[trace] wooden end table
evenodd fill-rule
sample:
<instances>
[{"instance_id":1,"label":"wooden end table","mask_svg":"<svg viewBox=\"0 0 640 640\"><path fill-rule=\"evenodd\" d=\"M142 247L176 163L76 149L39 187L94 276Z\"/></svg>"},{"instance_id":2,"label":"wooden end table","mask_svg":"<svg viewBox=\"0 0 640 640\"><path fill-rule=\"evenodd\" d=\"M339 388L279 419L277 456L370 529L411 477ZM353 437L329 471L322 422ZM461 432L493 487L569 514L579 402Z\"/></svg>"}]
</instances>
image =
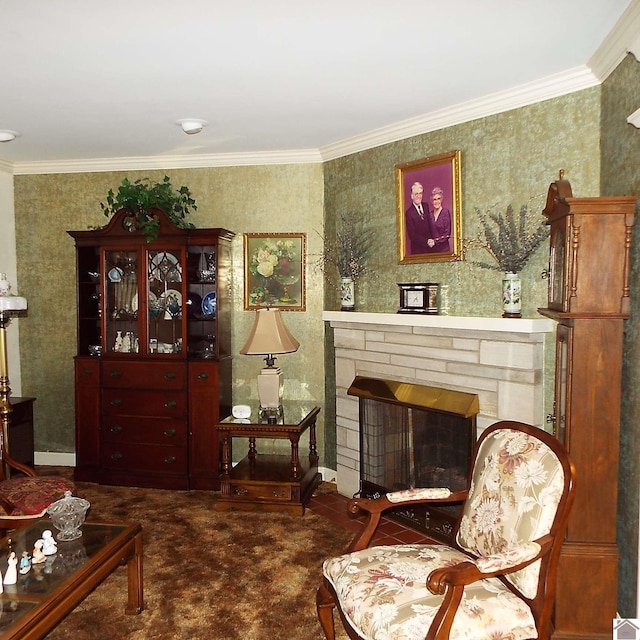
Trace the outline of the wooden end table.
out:
<instances>
[{"instance_id":1,"label":"wooden end table","mask_svg":"<svg viewBox=\"0 0 640 640\"><path fill-rule=\"evenodd\" d=\"M303 516L307 504L321 479L321 475L318 471L318 461L316 437L316 418L320 411L319 407L308 408L285 404L275 421L260 417L260 411L255 408L250 419L242 420L227 417L216 425L222 445L221 478L221 496L216 503L216 510L223 511L234 509L273 511L284 511ZM287 439L291 442L291 455L272 455L259 453L255 441L260 438ZM234 437L249 438L249 453L236 466L232 466L232 441ZM309 435L309 456L299 457L299 439L308 429Z\"/></svg>"},{"instance_id":2,"label":"wooden end table","mask_svg":"<svg viewBox=\"0 0 640 640\"><path fill-rule=\"evenodd\" d=\"M9 401L13 412L9 415L9 433L5 435L5 445L11 457L15 460L32 467L34 466L34 430L33 419L34 413L33 406L35 399L34 397L10 397Z\"/></svg>"},{"instance_id":3,"label":"wooden end table","mask_svg":"<svg viewBox=\"0 0 640 640\"><path fill-rule=\"evenodd\" d=\"M4 640L41 639L48 633L90 593L118 567L126 563L128 579L128 595L125 614L140 614L143 609L143 551L142 528L140 524L104 523L85 522L82 527L83 534L79 539L69 542L58 542L57 553L48 557L45 563L34 565L26 575L18 575L18 582L14 585L4 585L4 590L0 597L0 637ZM45 528L57 533L49 519L43 519L12 532L10 536L0 540L0 558L7 558L11 550L15 551L18 560L25 549L31 555L36 540L42 537Z\"/></svg>"}]
</instances>

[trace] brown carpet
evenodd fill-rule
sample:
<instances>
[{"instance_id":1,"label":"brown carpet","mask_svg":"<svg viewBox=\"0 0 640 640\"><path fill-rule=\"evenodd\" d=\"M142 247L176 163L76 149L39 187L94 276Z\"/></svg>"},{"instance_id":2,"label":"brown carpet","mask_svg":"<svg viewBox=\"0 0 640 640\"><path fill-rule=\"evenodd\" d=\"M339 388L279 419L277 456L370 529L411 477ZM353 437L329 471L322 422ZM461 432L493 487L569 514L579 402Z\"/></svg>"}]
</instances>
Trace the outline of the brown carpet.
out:
<instances>
[{"instance_id":1,"label":"brown carpet","mask_svg":"<svg viewBox=\"0 0 640 640\"><path fill-rule=\"evenodd\" d=\"M194 639L235 640L321 640L323 636L316 618L315 593L320 580L322 559L343 552L351 538L350 532L307 510L303 517L284 514L252 512L217 512L214 508L217 494L203 491L185 492L104 486L77 482L77 495L91 501L90 519L141 522L144 533L144 585L145 611L139 616L124 615L127 590L125 567L119 568L47 636L47 640ZM347 638L339 628L338 638Z\"/></svg>"}]
</instances>

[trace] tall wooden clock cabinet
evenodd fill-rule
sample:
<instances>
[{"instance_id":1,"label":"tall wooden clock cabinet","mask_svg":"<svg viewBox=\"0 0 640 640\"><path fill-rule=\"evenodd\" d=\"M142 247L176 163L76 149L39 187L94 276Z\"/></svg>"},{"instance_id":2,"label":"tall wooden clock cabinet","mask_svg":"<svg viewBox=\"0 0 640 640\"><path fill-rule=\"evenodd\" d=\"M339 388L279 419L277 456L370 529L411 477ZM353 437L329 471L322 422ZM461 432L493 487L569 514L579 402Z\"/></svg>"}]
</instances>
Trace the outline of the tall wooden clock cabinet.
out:
<instances>
[{"instance_id":1,"label":"tall wooden clock cabinet","mask_svg":"<svg viewBox=\"0 0 640 640\"><path fill-rule=\"evenodd\" d=\"M159 222L159 236L149 241L135 225L132 215L123 209L101 230L69 231L76 244L77 284L77 355L75 359L76 479L104 484L175 489L220 489L217 422L231 411L230 285L232 232L222 229L185 229L176 227L162 210L153 211Z\"/></svg>"},{"instance_id":2,"label":"tall wooden clock cabinet","mask_svg":"<svg viewBox=\"0 0 640 640\"><path fill-rule=\"evenodd\" d=\"M635 197L607 197L573 198L570 185L560 172L560 179L550 185L544 214L550 227L550 255L548 307L539 312L557 321L553 427L555 435L566 445L576 465L576 495L559 564L553 639L603 640L612 638L612 619L616 616L619 555L616 540L616 530L622 366L624 321L629 315L629 278L631 237L636 205Z\"/></svg>"}]
</instances>

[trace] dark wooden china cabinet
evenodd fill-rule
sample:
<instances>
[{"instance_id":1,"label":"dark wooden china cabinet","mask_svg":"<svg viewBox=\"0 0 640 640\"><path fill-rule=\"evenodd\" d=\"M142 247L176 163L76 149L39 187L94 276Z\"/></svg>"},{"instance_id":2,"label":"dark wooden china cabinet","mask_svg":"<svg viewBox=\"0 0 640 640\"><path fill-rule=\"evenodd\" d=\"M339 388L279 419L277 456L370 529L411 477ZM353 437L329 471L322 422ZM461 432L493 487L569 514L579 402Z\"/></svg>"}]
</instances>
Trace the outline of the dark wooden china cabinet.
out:
<instances>
[{"instance_id":1,"label":"dark wooden china cabinet","mask_svg":"<svg viewBox=\"0 0 640 640\"><path fill-rule=\"evenodd\" d=\"M130 224L132 215L121 209L103 229L67 232L75 239L77 274L77 355L75 359L76 479L104 484L179 489L218 489L220 485L218 436L214 425L231 410L231 379L230 292L232 232L224 229L182 229L174 225L162 210L153 210L159 221L159 236L150 242Z\"/></svg>"},{"instance_id":2,"label":"dark wooden china cabinet","mask_svg":"<svg viewBox=\"0 0 640 640\"><path fill-rule=\"evenodd\" d=\"M560 179L550 185L544 214L550 226L550 250L548 306L538 312L557 321L555 375L554 413L550 417L555 435L566 445L577 467L576 494L559 563L554 620L554 639L593 640L611 638L612 620L616 617L619 554L616 539L617 499L624 321L629 315L629 277L631 237L636 206L635 197L608 197L574 198L570 186L560 173Z\"/></svg>"}]
</instances>

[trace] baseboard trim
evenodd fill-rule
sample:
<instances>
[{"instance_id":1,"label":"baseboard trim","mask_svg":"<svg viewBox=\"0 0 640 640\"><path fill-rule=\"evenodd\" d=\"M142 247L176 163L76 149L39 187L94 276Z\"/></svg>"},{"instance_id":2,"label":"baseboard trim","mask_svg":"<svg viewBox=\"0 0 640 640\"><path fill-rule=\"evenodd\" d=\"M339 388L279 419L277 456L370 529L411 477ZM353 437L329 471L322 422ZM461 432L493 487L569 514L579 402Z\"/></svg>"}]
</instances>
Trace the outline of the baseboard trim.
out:
<instances>
[{"instance_id":1,"label":"baseboard trim","mask_svg":"<svg viewBox=\"0 0 640 640\"><path fill-rule=\"evenodd\" d=\"M36 451L34 454L34 461L35 465L50 466L58 466L75 467L76 461L75 453L45 452L40 452ZM332 469L324 467L319 467L318 470L321 474L324 481L332 482L336 482L337 472Z\"/></svg>"},{"instance_id":2,"label":"baseboard trim","mask_svg":"<svg viewBox=\"0 0 640 640\"><path fill-rule=\"evenodd\" d=\"M76 457L75 453L45 452L40 452L36 451L34 454L34 465L51 466L56 466L75 467L76 461Z\"/></svg>"}]
</instances>

